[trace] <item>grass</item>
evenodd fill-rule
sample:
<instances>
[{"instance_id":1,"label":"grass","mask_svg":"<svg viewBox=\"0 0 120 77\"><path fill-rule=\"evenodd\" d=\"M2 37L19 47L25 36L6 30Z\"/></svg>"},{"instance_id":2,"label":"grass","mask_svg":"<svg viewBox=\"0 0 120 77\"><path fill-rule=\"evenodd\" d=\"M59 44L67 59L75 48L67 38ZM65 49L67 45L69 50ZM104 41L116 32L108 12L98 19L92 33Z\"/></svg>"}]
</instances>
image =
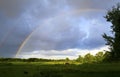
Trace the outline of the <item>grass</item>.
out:
<instances>
[{"instance_id":1,"label":"grass","mask_svg":"<svg viewBox=\"0 0 120 77\"><path fill-rule=\"evenodd\" d=\"M120 63L109 63L93 64L86 64L72 63L69 65L65 65L64 62L13 62L9 63L0 63L0 77L120 77Z\"/></svg>"}]
</instances>

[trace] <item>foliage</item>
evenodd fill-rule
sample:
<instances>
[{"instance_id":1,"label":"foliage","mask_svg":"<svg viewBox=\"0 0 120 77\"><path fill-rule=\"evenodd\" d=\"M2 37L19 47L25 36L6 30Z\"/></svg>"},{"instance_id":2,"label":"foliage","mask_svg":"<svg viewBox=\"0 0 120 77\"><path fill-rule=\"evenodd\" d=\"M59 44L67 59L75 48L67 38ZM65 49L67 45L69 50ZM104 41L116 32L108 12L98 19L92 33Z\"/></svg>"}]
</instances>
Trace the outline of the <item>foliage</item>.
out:
<instances>
[{"instance_id":1,"label":"foliage","mask_svg":"<svg viewBox=\"0 0 120 77\"><path fill-rule=\"evenodd\" d=\"M102 52L98 52L95 56L95 61L98 62L102 62L104 58L104 53Z\"/></svg>"},{"instance_id":2,"label":"foliage","mask_svg":"<svg viewBox=\"0 0 120 77\"><path fill-rule=\"evenodd\" d=\"M110 56L109 52L107 52L103 53L102 51L97 53L96 54L95 56L90 54L91 53L89 53L82 57L80 54L79 56L76 60L77 62L84 63L100 63L104 61L102 60L106 60L104 59Z\"/></svg>"},{"instance_id":3,"label":"foliage","mask_svg":"<svg viewBox=\"0 0 120 77\"><path fill-rule=\"evenodd\" d=\"M111 30L111 31L113 35L114 36L108 36L108 35L104 33L103 36L103 37L106 41L106 45L109 45L110 49L110 55L112 55L108 57L110 57L110 60L119 60L120 58L120 3L118 3L116 7L115 5L112 9L108 11L106 16L105 17L107 21L112 23Z\"/></svg>"},{"instance_id":4,"label":"foliage","mask_svg":"<svg viewBox=\"0 0 120 77\"><path fill-rule=\"evenodd\" d=\"M46 62L32 62L28 63L24 62L16 63L17 62L12 62L12 65L9 65L4 63L0 63L0 77L120 77L120 63L109 63L93 64L81 64L79 65L75 64L71 64L67 66L64 64L54 64L57 62L52 61L51 64L46 64L47 60Z\"/></svg>"},{"instance_id":5,"label":"foliage","mask_svg":"<svg viewBox=\"0 0 120 77\"><path fill-rule=\"evenodd\" d=\"M47 59L35 58L21 59L23 58L0 58L0 62L40 62L49 61L47 62L51 61L53 60Z\"/></svg>"},{"instance_id":6,"label":"foliage","mask_svg":"<svg viewBox=\"0 0 120 77\"><path fill-rule=\"evenodd\" d=\"M83 58L80 54L76 60L78 62L83 63L84 61L84 56Z\"/></svg>"},{"instance_id":7,"label":"foliage","mask_svg":"<svg viewBox=\"0 0 120 77\"><path fill-rule=\"evenodd\" d=\"M67 63L70 59L68 57L64 60L66 60Z\"/></svg>"},{"instance_id":8,"label":"foliage","mask_svg":"<svg viewBox=\"0 0 120 77\"><path fill-rule=\"evenodd\" d=\"M84 63L93 63L95 59L95 57L89 53L85 55L84 58Z\"/></svg>"},{"instance_id":9,"label":"foliage","mask_svg":"<svg viewBox=\"0 0 120 77\"><path fill-rule=\"evenodd\" d=\"M67 57L65 58L67 59L58 59L60 60L49 59L35 58L21 59L23 58L0 58L0 62L53 62L53 61L57 63L61 63L62 61L63 64L67 63L71 63L69 64L77 62L78 64L81 63L79 64L86 63L101 63L103 60L106 61L108 60L110 56L110 52L103 53L102 50L100 53L99 51L96 55L92 55L89 53L84 56L79 55L77 59L71 60Z\"/></svg>"},{"instance_id":10,"label":"foliage","mask_svg":"<svg viewBox=\"0 0 120 77\"><path fill-rule=\"evenodd\" d=\"M111 52L108 51L107 50L103 56L103 62L111 62Z\"/></svg>"}]
</instances>

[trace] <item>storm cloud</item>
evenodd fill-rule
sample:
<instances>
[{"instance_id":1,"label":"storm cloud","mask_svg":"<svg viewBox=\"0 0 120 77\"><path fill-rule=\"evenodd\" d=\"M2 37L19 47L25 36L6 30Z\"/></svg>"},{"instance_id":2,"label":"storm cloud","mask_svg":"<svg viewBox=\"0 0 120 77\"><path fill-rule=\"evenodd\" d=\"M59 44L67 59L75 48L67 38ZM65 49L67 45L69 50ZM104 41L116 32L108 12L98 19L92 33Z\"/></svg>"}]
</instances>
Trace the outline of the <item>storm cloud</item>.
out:
<instances>
[{"instance_id":1,"label":"storm cloud","mask_svg":"<svg viewBox=\"0 0 120 77\"><path fill-rule=\"evenodd\" d=\"M105 42L101 35L105 32L109 34L109 29L110 31L109 25L111 25L110 23L106 22L103 16L105 15L108 9L109 9L118 2L120 1L118 0L105 0L101 1L97 0L0 0L0 56L5 57L13 57L19 49L21 53L21 57L23 54L22 55L23 52L28 53L32 53L35 51L50 51L52 50L61 52L62 51L72 49L78 49L83 50L87 49L89 50L99 48L104 46ZM24 40L27 38L29 40ZM23 46L21 49L21 45ZM54 52L53 55L55 55ZM61 55L60 52L59 55Z\"/></svg>"}]
</instances>

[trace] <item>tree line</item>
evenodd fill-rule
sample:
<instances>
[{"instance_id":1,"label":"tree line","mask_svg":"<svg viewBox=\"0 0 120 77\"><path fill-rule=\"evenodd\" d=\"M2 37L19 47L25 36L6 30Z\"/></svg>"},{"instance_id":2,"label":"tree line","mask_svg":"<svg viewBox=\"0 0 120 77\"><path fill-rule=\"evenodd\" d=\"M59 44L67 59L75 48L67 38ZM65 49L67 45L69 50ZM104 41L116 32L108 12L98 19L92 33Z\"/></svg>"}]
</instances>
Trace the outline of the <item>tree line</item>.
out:
<instances>
[{"instance_id":1,"label":"tree line","mask_svg":"<svg viewBox=\"0 0 120 77\"><path fill-rule=\"evenodd\" d=\"M0 58L0 62L49 62L51 61L54 62L52 61L56 62L60 62L61 61L67 63L65 62L69 63L70 61L82 63L100 63L104 61L105 61L106 57L107 57L111 54L108 52L104 52L106 53L100 52L99 52L95 55L93 55L89 53L84 56L79 55L77 59L71 60L67 57L66 59L61 59L57 60L53 59L49 59L35 58L30 58L26 59L18 58Z\"/></svg>"},{"instance_id":2,"label":"tree line","mask_svg":"<svg viewBox=\"0 0 120 77\"><path fill-rule=\"evenodd\" d=\"M77 62L84 63L97 63L108 62L108 61L107 57L108 59L110 55L110 51L109 53L108 51L104 53L104 52L101 51L101 52L96 53L96 55L93 55L89 53L84 56L79 55L79 56L76 60Z\"/></svg>"}]
</instances>

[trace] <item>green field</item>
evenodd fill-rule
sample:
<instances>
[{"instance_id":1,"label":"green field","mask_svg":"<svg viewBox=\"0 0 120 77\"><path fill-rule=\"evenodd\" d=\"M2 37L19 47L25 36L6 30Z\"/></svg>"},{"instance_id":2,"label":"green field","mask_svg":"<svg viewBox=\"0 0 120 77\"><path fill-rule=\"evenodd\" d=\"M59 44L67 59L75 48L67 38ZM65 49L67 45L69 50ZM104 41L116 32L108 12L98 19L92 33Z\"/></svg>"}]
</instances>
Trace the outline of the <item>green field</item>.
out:
<instances>
[{"instance_id":1,"label":"green field","mask_svg":"<svg viewBox=\"0 0 120 77\"><path fill-rule=\"evenodd\" d=\"M109 63L93 64L84 64L72 63L68 65L65 65L64 62L11 62L7 63L0 63L0 77L120 77L120 63Z\"/></svg>"}]
</instances>

